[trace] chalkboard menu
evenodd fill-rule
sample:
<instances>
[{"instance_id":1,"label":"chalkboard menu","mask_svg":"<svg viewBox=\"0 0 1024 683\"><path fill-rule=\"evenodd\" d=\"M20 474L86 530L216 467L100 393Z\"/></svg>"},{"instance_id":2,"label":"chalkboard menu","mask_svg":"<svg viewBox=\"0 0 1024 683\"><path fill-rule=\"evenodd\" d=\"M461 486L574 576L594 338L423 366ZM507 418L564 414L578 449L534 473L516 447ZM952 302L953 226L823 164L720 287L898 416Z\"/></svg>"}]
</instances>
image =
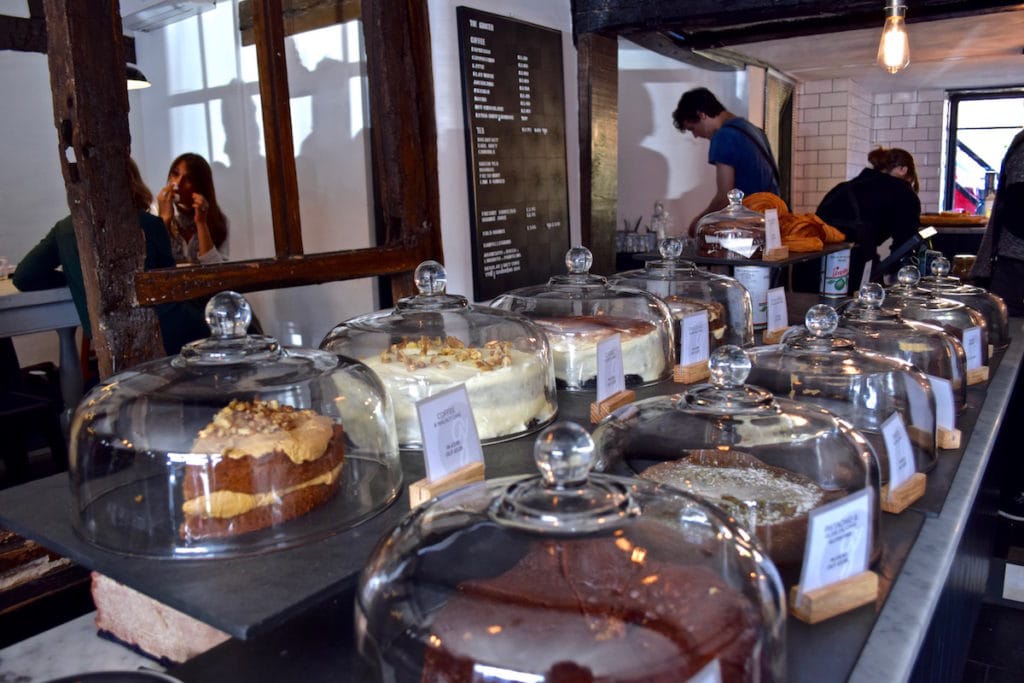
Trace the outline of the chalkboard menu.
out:
<instances>
[{"instance_id":1,"label":"chalkboard menu","mask_svg":"<svg viewBox=\"0 0 1024 683\"><path fill-rule=\"evenodd\" d=\"M565 139L565 118L561 32L465 7L457 7L457 14L469 176L472 235L474 297L479 300L489 299L514 288L546 282L551 275L566 273L565 254L569 247L569 220Z\"/></svg>"}]
</instances>

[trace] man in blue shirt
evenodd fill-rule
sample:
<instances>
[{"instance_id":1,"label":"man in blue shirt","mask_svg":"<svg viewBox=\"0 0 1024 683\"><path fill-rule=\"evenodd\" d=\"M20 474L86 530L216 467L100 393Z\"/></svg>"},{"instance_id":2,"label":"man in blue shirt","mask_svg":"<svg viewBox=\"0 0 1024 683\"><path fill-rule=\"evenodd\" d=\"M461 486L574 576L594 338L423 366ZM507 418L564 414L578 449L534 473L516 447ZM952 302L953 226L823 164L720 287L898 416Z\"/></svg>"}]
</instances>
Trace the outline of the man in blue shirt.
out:
<instances>
[{"instance_id":1,"label":"man in blue shirt","mask_svg":"<svg viewBox=\"0 0 1024 683\"><path fill-rule=\"evenodd\" d=\"M727 194L733 188L741 190L745 196L758 192L770 192L780 194L778 169L767 138L762 130L743 118L730 113L707 88L697 88L683 93L673 114L673 122L677 129L710 141L708 162L716 167L716 193L708 205L691 223L690 234L694 234L697 221L705 214L725 207L728 203Z\"/></svg>"}]
</instances>

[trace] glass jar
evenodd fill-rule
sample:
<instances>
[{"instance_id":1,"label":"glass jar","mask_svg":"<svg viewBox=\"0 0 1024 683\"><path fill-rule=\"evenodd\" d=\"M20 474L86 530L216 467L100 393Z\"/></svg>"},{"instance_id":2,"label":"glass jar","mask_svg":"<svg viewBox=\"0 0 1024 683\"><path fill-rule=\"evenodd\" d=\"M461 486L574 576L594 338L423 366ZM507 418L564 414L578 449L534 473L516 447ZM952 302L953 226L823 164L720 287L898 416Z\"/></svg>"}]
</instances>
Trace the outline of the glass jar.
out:
<instances>
[{"instance_id":1,"label":"glass jar","mask_svg":"<svg viewBox=\"0 0 1024 683\"><path fill-rule=\"evenodd\" d=\"M898 311L884 309L885 292L881 285L868 282L857 293L856 298L843 303L839 308L840 318L836 334L853 340L858 347L905 361L926 374L949 380L952 386L957 408L961 410L966 407L966 353L958 340L938 326L911 320L904 320Z\"/></svg>"},{"instance_id":2,"label":"glass jar","mask_svg":"<svg viewBox=\"0 0 1024 683\"><path fill-rule=\"evenodd\" d=\"M937 257L931 264L932 276L921 277L918 287L934 292L938 296L959 301L981 313L986 319L989 341L995 349L1004 349L1009 343L1008 311L1002 298L980 287L963 283L957 278L949 276L950 266L949 260L944 257Z\"/></svg>"},{"instance_id":3,"label":"glass jar","mask_svg":"<svg viewBox=\"0 0 1024 683\"><path fill-rule=\"evenodd\" d=\"M932 291L919 288L920 273L916 266L909 265L901 267L897 274L898 284L890 287L882 304L883 309L900 313L903 318L935 325L952 335L962 344L964 331L975 327L981 330L983 361L987 364L988 352L988 326L982 314L961 302L938 296Z\"/></svg>"},{"instance_id":4,"label":"glass jar","mask_svg":"<svg viewBox=\"0 0 1024 683\"><path fill-rule=\"evenodd\" d=\"M498 479L476 483L434 499L415 511L381 540L362 573L356 596L357 645L363 667L358 680L409 681L686 681L703 672L711 672L715 681L785 681L784 625L785 597L777 572L754 539L719 510L692 495L652 482L589 472L594 444L584 429L572 423L555 423L538 437L534 453L540 476Z\"/></svg>"},{"instance_id":5,"label":"glass jar","mask_svg":"<svg viewBox=\"0 0 1024 683\"><path fill-rule=\"evenodd\" d=\"M763 214L748 209L742 205L743 192L734 188L727 193L728 205L723 209L706 214L698 222L696 228L697 249L700 255L726 259L757 259L762 257L765 244L765 223Z\"/></svg>"},{"instance_id":6,"label":"glass jar","mask_svg":"<svg viewBox=\"0 0 1024 683\"><path fill-rule=\"evenodd\" d=\"M788 585L797 582L803 559L809 513L816 508L868 487L875 492L875 506L879 500L879 465L872 447L850 424L817 407L782 398L754 385L744 384L751 369L750 358L737 346L722 346L710 355L711 381L678 394L644 399L618 410L600 424L594 433L599 469L657 481L706 498L755 533ZM874 515L873 557L878 557L877 510Z\"/></svg>"},{"instance_id":7,"label":"glass jar","mask_svg":"<svg viewBox=\"0 0 1024 683\"><path fill-rule=\"evenodd\" d=\"M683 244L679 239L667 238L658 245L662 260L647 261L644 268L620 273L608 279L610 283L643 289L661 298L668 306L674 318L676 337L680 334L679 324L683 317L702 310L707 311L709 318L710 349L725 344L751 346L754 342L753 316L750 293L735 279L701 270L691 261L681 259Z\"/></svg>"},{"instance_id":8,"label":"glass jar","mask_svg":"<svg viewBox=\"0 0 1024 683\"><path fill-rule=\"evenodd\" d=\"M635 288L609 284L606 278L588 273L592 263L592 253L584 247L573 247L566 255L569 274L550 278L547 284L517 289L497 297L492 306L529 317L543 329L551 345L557 388L575 391L595 390L597 385L597 344L617 333L621 341L623 368L627 388L650 384L671 376L674 353L672 315L665 303L650 293Z\"/></svg>"},{"instance_id":9,"label":"glass jar","mask_svg":"<svg viewBox=\"0 0 1024 683\"><path fill-rule=\"evenodd\" d=\"M487 306L470 305L465 297L446 293L446 271L438 262L428 261L419 265L415 274L419 294L400 300L393 309L360 316L339 324L327 334L319 347L341 356L355 358L369 367L381 378L394 405L399 442L402 448L422 448L422 437L416 409L417 402L458 385L465 386L480 440L489 443L528 433L553 420L557 407L550 349L543 332L525 317Z\"/></svg>"},{"instance_id":10,"label":"glass jar","mask_svg":"<svg viewBox=\"0 0 1024 683\"><path fill-rule=\"evenodd\" d=\"M213 336L184 346L180 355L142 364L104 380L81 400L71 427L72 527L87 541L105 549L128 555L158 558L228 557L294 546L348 529L383 509L399 494L401 472L392 411L381 382L365 365L320 351L282 347L271 337L245 335L252 311L243 296L229 291L212 297L205 311Z\"/></svg>"},{"instance_id":11,"label":"glass jar","mask_svg":"<svg viewBox=\"0 0 1024 683\"><path fill-rule=\"evenodd\" d=\"M878 456L881 484L889 481L889 461L881 430L883 423L896 412L901 416L911 441L917 472L928 472L936 465L936 440L935 399L927 377L907 362L858 348L853 341L834 334L838 325L838 316L835 310L822 303L809 308L805 318L805 327L789 329L779 345L754 348L750 353L752 367L748 382L767 389L777 395L819 406L848 421L868 439Z\"/></svg>"}]
</instances>

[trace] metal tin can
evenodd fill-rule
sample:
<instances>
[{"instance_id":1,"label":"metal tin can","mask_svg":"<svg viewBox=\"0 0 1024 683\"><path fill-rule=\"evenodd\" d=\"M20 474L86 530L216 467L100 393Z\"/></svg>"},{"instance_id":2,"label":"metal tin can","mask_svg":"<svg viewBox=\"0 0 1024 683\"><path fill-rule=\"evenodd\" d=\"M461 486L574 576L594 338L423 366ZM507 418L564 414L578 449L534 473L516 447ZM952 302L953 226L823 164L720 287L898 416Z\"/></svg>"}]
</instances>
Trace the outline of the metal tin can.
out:
<instances>
[{"instance_id":1,"label":"metal tin can","mask_svg":"<svg viewBox=\"0 0 1024 683\"><path fill-rule=\"evenodd\" d=\"M851 249L845 249L828 254L822 258L820 276L820 292L822 296L841 298L846 296L849 286Z\"/></svg>"}]
</instances>

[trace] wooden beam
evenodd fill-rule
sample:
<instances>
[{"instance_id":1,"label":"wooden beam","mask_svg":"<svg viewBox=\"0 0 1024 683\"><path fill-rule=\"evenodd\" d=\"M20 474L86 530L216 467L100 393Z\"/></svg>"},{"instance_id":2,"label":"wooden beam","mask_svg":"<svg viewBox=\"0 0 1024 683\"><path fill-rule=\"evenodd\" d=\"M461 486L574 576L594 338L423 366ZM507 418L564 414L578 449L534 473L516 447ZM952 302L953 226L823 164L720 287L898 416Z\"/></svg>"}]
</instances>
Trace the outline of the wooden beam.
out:
<instances>
[{"instance_id":1,"label":"wooden beam","mask_svg":"<svg viewBox=\"0 0 1024 683\"><path fill-rule=\"evenodd\" d=\"M28 2L30 14L29 18L0 15L0 51L6 50L47 54L47 32L45 18L42 12L42 0ZM134 39L126 36L122 36L123 49L126 61L134 63L136 58Z\"/></svg>"},{"instance_id":2,"label":"wooden beam","mask_svg":"<svg viewBox=\"0 0 1024 683\"><path fill-rule=\"evenodd\" d=\"M366 41L369 105L372 118L370 132L377 211L382 225L381 235L383 243L392 244L424 230L424 253L437 260L443 258L440 229L436 131L427 0L363 0L363 35ZM408 273L402 278L392 278L392 291L395 299L414 293L412 274Z\"/></svg>"},{"instance_id":3,"label":"wooden beam","mask_svg":"<svg viewBox=\"0 0 1024 683\"><path fill-rule=\"evenodd\" d=\"M302 254L302 243L299 198L290 112L290 105L281 0L255 0L254 17L255 30L260 37L256 47L263 120L270 202L276 254L280 257Z\"/></svg>"},{"instance_id":4,"label":"wooden beam","mask_svg":"<svg viewBox=\"0 0 1024 683\"><path fill-rule=\"evenodd\" d=\"M150 305L199 297L206 297L225 290L243 292L285 287L300 286L383 275L396 275L411 272L420 262L434 256L425 248L429 243L429 235L417 244L402 244L379 248L370 248L301 256L231 262L215 265L153 270L138 274L135 282L139 305Z\"/></svg>"},{"instance_id":5,"label":"wooden beam","mask_svg":"<svg viewBox=\"0 0 1024 683\"><path fill-rule=\"evenodd\" d=\"M582 241L592 252L594 258L592 272L610 274L614 272L616 255L615 236L617 213L618 144L617 49L616 39L593 34L579 36L577 43L578 55L579 108Z\"/></svg>"},{"instance_id":6,"label":"wooden beam","mask_svg":"<svg viewBox=\"0 0 1024 683\"><path fill-rule=\"evenodd\" d=\"M118 0L93 0L78 2L45 0L51 87L58 140L57 150L65 182L83 269L85 290L101 376L106 377L143 361L163 355L157 319L151 310L134 307L134 275L144 267L144 244L138 216L130 197L128 163L129 144L127 91L125 85Z\"/></svg>"},{"instance_id":7,"label":"wooden beam","mask_svg":"<svg viewBox=\"0 0 1024 683\"><path fill-rule=\"evenodd\" d=\"M308 31L359 19L362 11L360 0L284 0L283 7L284 33L289 36ZM255 43L253 11L253 0L242 0L238 6L238 19L242 45L247 46Z\"/></svg>"}]
</instances>

